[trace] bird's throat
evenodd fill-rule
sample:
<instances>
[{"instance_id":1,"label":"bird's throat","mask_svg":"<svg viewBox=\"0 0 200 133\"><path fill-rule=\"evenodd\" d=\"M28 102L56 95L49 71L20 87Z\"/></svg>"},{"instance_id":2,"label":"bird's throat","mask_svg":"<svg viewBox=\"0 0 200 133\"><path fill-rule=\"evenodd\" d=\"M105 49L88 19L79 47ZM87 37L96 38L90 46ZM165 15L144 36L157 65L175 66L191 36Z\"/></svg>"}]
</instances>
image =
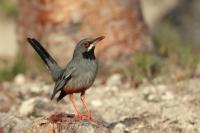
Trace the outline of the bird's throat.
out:
<instances>
[{"instance_id":1,"label":"bird's throat","mask_svg":"<svg viewBox=\"0 0 200 133\"><path fill-rule=\"evenodd\" d=\"M93 47L90 51L82 53L83 58L86 59L95 60L96 59L94 53L94 49Z\"/></svg>"}]
</instances>

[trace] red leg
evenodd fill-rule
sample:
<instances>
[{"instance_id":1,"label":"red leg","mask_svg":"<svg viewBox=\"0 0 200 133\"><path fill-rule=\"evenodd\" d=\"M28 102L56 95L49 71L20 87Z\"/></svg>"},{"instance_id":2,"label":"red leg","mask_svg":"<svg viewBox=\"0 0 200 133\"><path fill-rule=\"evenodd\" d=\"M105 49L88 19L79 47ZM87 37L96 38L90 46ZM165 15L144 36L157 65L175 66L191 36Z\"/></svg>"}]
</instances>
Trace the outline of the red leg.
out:
<instances>
[{"instance_id":1,"label":"red leg","mask_svg":"<svg viewBox=\"0 0 200 133\"><path fill-rule=\"evenodd\" d=\"M79 112L77 108L75 103L73 94L71 94L70 97L70 101L71 101L74 108L74 110L76 114L76 116L77 116L82 119L87 119L87 116L84 115Z\"/></svg>"},{"instance_id":2,"label":"red leg","mask_svg":"<svg viewBox=\"0 0 200 133\"><path fill-rule=\"evenodd\" d=\"M86 111L87 111L88 119L95 122L96 121L92 116L92 114L90 110L89 110L85 101L85 99L84 92L83 95L82 93L80 97Z\"/></svg>"}]
</instances>

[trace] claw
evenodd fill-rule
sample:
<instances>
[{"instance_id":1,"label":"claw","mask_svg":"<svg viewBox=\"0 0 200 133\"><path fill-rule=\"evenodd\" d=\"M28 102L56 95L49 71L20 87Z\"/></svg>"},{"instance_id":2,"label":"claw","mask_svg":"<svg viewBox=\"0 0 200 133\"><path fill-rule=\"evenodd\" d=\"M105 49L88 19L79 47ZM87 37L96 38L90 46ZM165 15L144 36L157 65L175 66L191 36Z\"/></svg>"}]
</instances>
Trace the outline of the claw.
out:
<instances>
[{"instance_id":1,"label":"claw","mask_svg":"<svg viewBox=\"0 0 200 133\"><path fill-rule=\"evenodd\" d=\"M81 119L87 119L89 117L87 115L81 114L80 113L75 116Z\"/></svg>"},{"instance_id":2,"label":"claw","mask_svg":"<svg viewBox=\"0 0 200 133\"><path fill-rule=\"evenodd\" d=\"M92 115L91 111L90 113L89 111L88 113L87 117L88 115L88 120L93 121L91 122L96 122L96 121Z\"/></svg>"},{"instance_id":3,"label":"claw","mask_svg":"<svg viewBox=\"0 0 200 133\"><path fill-rule=\"evenodd\" d=\"M88 120L94 122L95 122L97 121L93 118L91 113L85 114L78 113L76 116L77 117L84 120Z\"/></svg>"}]
</instances>

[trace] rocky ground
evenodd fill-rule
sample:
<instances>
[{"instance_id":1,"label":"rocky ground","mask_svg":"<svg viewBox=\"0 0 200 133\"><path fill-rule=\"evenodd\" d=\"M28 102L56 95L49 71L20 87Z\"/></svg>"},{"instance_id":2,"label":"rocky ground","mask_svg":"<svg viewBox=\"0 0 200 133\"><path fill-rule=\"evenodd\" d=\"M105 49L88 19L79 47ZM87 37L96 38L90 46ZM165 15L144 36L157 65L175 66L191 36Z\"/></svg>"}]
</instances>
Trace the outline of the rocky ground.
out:
<instances>
[{"instance_id":1,"label":"rocky ground","mask_svg":"<svg viewBox=\"0 0 200 133\"><path fill-rule=\"evenodd\" d=\"M120 75L114 74L104 83L99 80L95 84L86 94L88 103L94 114L94 116L97 120L105 123L111 129L113 133L180 133L196 133L200 132L200 83L198 78L189 79L177 82L170 82L164 83L158 79L150 83L144 83L137 88L131 87L130 83L123 83ZM2 131L6 133L14 131L18 131L18 129L23 128L37 118L40 118L56 112L60 112L73 113L73 109L67 97L59 103L49 100L53 86L43 82L44 81L29 81L24 78L23 75L18 75L13 83L2 83L0 95L0 117L0 126ZM79 99L79 95L76 96L77 103L80 108L82 107Z\"/></svg>"}]
</instances>

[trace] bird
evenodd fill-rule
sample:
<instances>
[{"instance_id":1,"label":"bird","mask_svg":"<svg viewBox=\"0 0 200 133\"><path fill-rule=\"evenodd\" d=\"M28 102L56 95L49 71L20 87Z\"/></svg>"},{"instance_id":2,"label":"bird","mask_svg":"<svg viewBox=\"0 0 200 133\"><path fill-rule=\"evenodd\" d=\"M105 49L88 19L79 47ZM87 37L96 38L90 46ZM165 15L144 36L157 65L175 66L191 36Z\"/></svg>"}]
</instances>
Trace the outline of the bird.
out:
<instances>
[{"instance_id":1,"label":"bird","mask_svg":"<svg viewBox=\"0 0 200 133\"><path fill-rule=\"evenodd\" d=\"M69 98L74 108L75 116L76 116L82 119L87 119L91 121L96 121L93 117L91 112L89 109L85 100L85 93L93 84L95 80L97 74L98 66L97 60L95 56L94 49L95 51L96 44L105 38L105 36L101 36L94 38L88 37L90 38L85 38L79 41L76 45L71 59L64 68L60 67L53 57L52 57L42 45L40 42L33 38L26 38L29 43L41 58L47 66L51 74L52 78L55 83L52 95L51 96L51 100L53 100L56 94L59 93L59 95L57 98L57 102L58 102L64 98L65 96L69 95ZM79 112L76 104L74 99L74 95L72 95L76 93L80 93L80 98L83 104L84 108L87 113L88 114L83 114Z\"/></svg>"}]
</instances>

